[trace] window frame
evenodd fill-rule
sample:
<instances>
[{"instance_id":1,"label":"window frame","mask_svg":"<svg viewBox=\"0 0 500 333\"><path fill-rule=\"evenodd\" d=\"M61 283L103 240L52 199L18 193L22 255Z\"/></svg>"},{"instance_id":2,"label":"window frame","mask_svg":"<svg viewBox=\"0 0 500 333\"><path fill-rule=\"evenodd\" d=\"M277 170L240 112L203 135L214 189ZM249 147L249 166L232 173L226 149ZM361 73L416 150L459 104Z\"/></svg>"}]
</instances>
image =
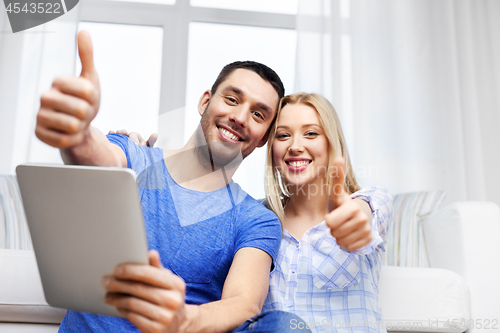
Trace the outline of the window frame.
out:
<instances>
[{"instance_id":1,"label":"window frame","mask_svg":"<svg viewBox=\"0 0 500 333\"><path fill-rule=\"evenodd\" d=\"M258 27L290 29L296 30L296 15L253 11L214 8L196 7L191 5L189 0L177 0L175 4L140 3L127 1L103 0L87 0L80 3L80 21L135 25L158 26L163 28L162 60L159 115L184 107L186 99L189 32L189 26L191 22L244 25ZM178 133L179 128L184 128L184 118L176 117L166 130ZM182 145L183 135L176 135L165 149L170 149Z\"/></svg>"}]
</instances>

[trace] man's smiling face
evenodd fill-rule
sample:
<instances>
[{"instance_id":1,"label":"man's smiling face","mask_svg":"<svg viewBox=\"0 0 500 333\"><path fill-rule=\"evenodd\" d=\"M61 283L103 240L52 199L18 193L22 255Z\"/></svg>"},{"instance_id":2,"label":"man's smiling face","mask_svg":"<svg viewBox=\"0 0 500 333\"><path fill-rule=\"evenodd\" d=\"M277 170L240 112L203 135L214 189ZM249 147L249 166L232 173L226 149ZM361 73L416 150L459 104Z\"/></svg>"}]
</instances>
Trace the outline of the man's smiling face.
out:
<instances>
[{"instance_id":1,"label":"man's smiling face","mask_svg":"<svg viewBox=\"0 0 500 333\"><path fill-rule=\"evenodd\" d=\"M252 71L245 69L236 69L218 87L213 95L208 91L200 98L199 111L202 116L201 125L206 142L209 143L210 153L215 164L226 164L233 160L240 151L244 159L257 147L263 146L267 139L268 130L276 114L279 100L278 94L271 84Z\"/></svg>"}]
</instances>

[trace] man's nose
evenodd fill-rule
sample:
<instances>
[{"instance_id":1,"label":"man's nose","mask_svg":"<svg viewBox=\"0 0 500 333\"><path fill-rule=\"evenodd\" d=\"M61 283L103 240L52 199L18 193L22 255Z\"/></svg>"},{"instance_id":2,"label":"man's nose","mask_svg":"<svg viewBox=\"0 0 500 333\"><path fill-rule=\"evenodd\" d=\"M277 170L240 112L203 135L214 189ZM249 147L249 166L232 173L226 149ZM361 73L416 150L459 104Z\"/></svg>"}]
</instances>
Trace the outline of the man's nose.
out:
<instances>
[{"instance_id":1,"label":"man's nose","mask_svg":"<svg viewBox=\"0 0 500 333\"><path fill-rule=\"evenodd\" d=\"M248 119L250 112L250 108L243 104L238 107L233 109L231 114L230 115L230 120L234 122L235 123L237 127L245 128L247 125Z\"/></svg>"}]
</instances>

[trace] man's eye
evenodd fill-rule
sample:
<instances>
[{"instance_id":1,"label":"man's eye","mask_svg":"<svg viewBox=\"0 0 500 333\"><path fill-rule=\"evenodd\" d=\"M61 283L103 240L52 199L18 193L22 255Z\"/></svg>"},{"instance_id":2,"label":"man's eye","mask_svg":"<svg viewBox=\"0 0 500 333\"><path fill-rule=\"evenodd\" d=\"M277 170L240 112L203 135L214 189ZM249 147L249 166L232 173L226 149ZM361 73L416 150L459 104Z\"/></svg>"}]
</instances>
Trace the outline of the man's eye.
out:
<instances>
[{"instance_id":1,"label":"man's eye","mask_svg":"<svg viewBox=\"0 0 500 333\"><path fill-rule=\"evenodd\" d=\"M226 97L226 100L233 104L236 104L237 102L237 100L231 97Z\"/></svg>"},{"instance_id":2,"label":"man's eye","mask_svg":"<svg viewBox=\"0 0 500 333\"><path fill-rule=\"evenodd\" d=\"M263 120L264 118L262 114L259 112L255 111L252 113L258 117Z\"/></svg>"}]
</instances>

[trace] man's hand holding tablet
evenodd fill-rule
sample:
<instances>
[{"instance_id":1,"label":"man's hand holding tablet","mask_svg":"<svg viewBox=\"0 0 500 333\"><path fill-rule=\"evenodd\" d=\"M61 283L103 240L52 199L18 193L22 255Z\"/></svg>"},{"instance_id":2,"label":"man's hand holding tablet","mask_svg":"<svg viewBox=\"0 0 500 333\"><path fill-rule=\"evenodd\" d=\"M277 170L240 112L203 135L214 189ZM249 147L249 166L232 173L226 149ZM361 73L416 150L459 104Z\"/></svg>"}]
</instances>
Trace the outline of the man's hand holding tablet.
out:
<instances>
[{"instance_id":1,"label":"man's hand holding tablet","mask_svg":"<svg viewBox=\"0 0 500 333\"><path fill-rule=\"evenodd\" d=\"M107 291L105 302L116 307L123 315L143 332L178 332L184 320L186 314L185 295L186 285L182 279L162 266L158 252L151 249L149 253L150 266L142 265L118 265L112 275L103 278L103 285Z\"/></svg>"}]
</instances>

